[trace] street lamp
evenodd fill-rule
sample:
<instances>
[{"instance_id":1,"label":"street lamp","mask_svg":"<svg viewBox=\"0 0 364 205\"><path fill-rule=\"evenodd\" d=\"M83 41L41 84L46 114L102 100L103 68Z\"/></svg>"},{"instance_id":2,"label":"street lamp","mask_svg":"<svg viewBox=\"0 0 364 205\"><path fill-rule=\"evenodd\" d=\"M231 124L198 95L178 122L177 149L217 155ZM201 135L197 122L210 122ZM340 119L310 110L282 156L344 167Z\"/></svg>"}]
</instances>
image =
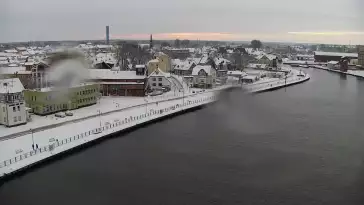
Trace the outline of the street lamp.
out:
<instances>
[{"instance_id":1,"label":"street lamp","mask_svg":"<svg viewBox=\"0 0 364 205\"><path fill-rule=\"evenodd\" d=\"M98 110L99 116L99 125L101 129L101 110Z\"/></svg>"},{"instance_id":2,"label":"street lamp","mask_svg":"<svg viewBox=\"0 0 364 205\"><path fill-rule=\"evenodd\" d=\"M32 138L32 148L34 151L34 142L33 129L30 129Z\"/></svg>"},{"instance_id":3,"label":"street lamp","mask_svg":"<svg viewBox=\"0 0 364 205\"><path fill-rule=\"evenodd\" d=\"M147 115L148 110L147 112L148 101L145 96L144 98L145 104L146 110L145 111ZM147 96L148 98L148 95Z\"/></svg>"}]
</instances>

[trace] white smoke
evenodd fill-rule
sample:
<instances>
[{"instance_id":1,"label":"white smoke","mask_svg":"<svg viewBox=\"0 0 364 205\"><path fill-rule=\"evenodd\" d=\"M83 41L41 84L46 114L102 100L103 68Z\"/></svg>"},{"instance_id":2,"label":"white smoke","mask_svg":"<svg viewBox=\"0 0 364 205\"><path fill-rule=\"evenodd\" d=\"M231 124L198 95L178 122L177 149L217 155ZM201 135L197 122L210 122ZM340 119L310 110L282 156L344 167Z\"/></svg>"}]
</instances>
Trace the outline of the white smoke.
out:
<instances>
[{"instance_id":1,"label":"white smoke","mask_svg":"<svg viewBox=\"0 0 364 205\"><path fill-rule=\"evenodd\" d=\"M62 55L67 56L59 59L55 59L58 57L53 57L51 65L46 75L46 79L51 83L53 91L57 91L53 97L58 98L65 98L69 97L68 92L71 87L78 86L83 83L89 78L88 64L87 64L83 55L74 51L70 52L66 51L58 54L58 55Z\"/></svg>"}]
</instances>

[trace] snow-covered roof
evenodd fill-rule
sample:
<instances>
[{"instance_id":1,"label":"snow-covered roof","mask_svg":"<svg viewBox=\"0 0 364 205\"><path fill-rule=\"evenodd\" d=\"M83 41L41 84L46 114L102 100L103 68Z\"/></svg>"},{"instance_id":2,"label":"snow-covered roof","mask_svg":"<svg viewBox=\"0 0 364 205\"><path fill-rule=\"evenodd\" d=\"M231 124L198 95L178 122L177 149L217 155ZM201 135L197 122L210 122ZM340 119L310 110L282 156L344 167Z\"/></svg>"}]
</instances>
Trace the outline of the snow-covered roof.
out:
<instances>
[{"instance_id":1,"label":"snow-covered roof","mask_svg":"<svg viewBox=\"0 0 364 205\"><path fill-rule=\"evenodd\" d=\"M60 88L51 86L49 87L45 87L38 89L40 90L36 89L36 90L42 92L47 92L56 90L60 90L58 89ZM89 82L85 83L81 83L75 84L71 86L73 88L80 87L88 85L95 85L95 83L92 83Z\"/></svg>"},{"instance_id":2,"label":"snow-covered roof","mask_svg":"<svg viewBox=\"0 0 364 205\"><path fill-rule=\"evenodd\" d=\"M96 45L97 48L101 49L112 48L112 45Z\"/></svg>"},{"instance_id":3,"label":"snow-covered roof","mask_svg":"<svg viewBox=\"0 0 364 205\"><path fill-rule=\"evenodd\" d=\"M151 77L164 77L169 78L170 76L170 74L168 73L166 73L162 71L158 68L156 69L158 70L153 71L148 77L148 78Z\"/></svg>"},{"instance_id":4,"label":"snow-covered roof","mask_svg":"<svg viewBox=\"0 0 364 205\"><path fill-rule=\"evenodd\" d=\"M14 49L8 49L10 50L6 50L3 52L8 53L17 53L18 51Z\"/></svg>"},{"instance_id":5,"label":"snow-covered roof","mask_svg":"<svg viewBox=\"0 0 364 205\"><path fill-rule=\"evenodd\" d=\"M246 79L255 80L256 78L256 76L254 75L247 75L242 77L244 78L242 79Z\"/></svg>"},{"instance_id":6,"label":"snow-covered roof","mask_svg":"<svg viewBox=\"0 0 364 205\"><path fill-rule=\"evenodd\" d=\"M111 79L115 80L120 79L143 79L146 77L141 75L136 75L136 72L134 71L114 71L106 69L89 69L89 73L90 79Z\"/></svg>"},{"instance_id":7,"label":"snow-covered roof","mask_svg":"<svg viewBox=\"0 0 364 205\"><path fill-rule=\"evenodd\" d=\"M29 65L27 66L33 65L36 63L32 61L33 62L25 62L24 65Z\"/></svg>"},{"instance_id":8,"label":"snow-covered roof","mask_svg":"<svg viewBox=\"0 0 364 205\"><path fill-rule=\"evenodd\" d=\"M228 75L232 75L237 76L237 75L242 76L248 75L244 72L240 71L228 71L227 73Z\"/></svg>"},{"instance_id":9,"label":"snow-covered roof","mask_svg":"<svg viewBox=\"0 0 364 205\"><path fill-rule=\"evenodd\" d=\"M339 63L338 61L329 61L328 64L332 64L335 65Z\"/></svg>"},{"instance_id":10,"label":"snow-covered roof","mask_svg":"<svg viewBox=\"0 0 364 205\"><path fill-rule=\"evenodd\" d=\"M358 53L344 53L332 52L328 52L316 51L314 52L315 56L333 56L348 57L358 58Z\"/></svg>"},{"instance_id":11,"label":"snow-covered roof","mask_svg":"<svg viewBox=\"0 0 364 205\"><path fill-rule=\"evenodd\" d=\"M273 60L277 58L277 56L271 54L267 54L265 55L269 60Z\"/></svg>"},{"instance_id":12,"label":"snow-covered roof","mask_svg":"<svg viewBox=\"0 0 364 205\"><path fill-rule=\"evenodd\" d=\"M208 61L208 57L209 56L205 55L200 59L201 60L197 63L202 64L206 64Z\"/></svg>"},{"instance_id":13,"label":"snow-covered roof","mask_svg":"<svg viewBox=\"0 0 364 205\"><path fill-rule=\"evenodd\" d=\"M195 62L191 59L184 60L176 59L172 59L172 65L173 65L175 70L189 70L191 67Z\"/></svg>"},{"instance_id":14,"label":"snow-covered roof","mask_svg":"<svg viewBox=\"0 0 364 205\"><path fill-rule=\"evenodd\" d=\"M16 50L20 51L24 51L28 49L25 47L16 47Z\"/></svg>"},{"instance_id":15,"label":"snow-covered roof","mask_svg":"<svg viewBox=\"0 0 364 205\"><path fill-rule=\"evenodd\" d=\"M267 67L267 65L265 64L248 64L248 66L246 67L251 68L262 68L263 69Z\"/></svg>"},{"instance_id":16,"label":"snow-covered roof","mask_svg":"<svg viewBox=\"0 0 364 205\"><path fill-rule=\"evenodd\" d=\"M197 74L201 71L199 70L203 70L209 75L213 74L212 73L213 68L209 65L198 65L194 67L192 71L192 75L199 75Z\"/></svg>"},{"instance_id":17,"label":"snow-covered roof","mask_svg":"<svg viewBox=\"0 0 364 205\"><path fill-rule=\"evenodd\" d=\"M94 59L93 63L96 64L102 63L103 62L111 64L115 64L116 63L115 54L111 53L98 53L94 58Z\"/></svg>"},{"instance_id":18,"label":"snow-covered roof","mask_svg":"<svg viewBox=\"0 0 364 205\"><path fill-rule=\"evenodd\" d=\"M20 71L24 71L27 69L24 67L20 66L18 67L0 67L0 75L3 74L13 74Z\"/></svg>"},{"instance_id":19,"label":"snow-covered roof","mask_svg":"<svg viewBox=\"0 0 364 205\"><path fill-rule=\"evenodd\" d=\"M24 89L24 88L21 82L18 78L12 78L8 79L0 79L0 93L4 93L2 94L9 93L18 93L23 91Z\"/></svg>"},{"instance_id":20,"label":"snow-covered roof","mask_svg":"<svg viewBox=\"0 0 364 205\"><path fill-rule=\"evenodd\" d=\"M159 60L157 59L153 59L148 62L150 63L159 63Z\"/></svg>"},{"instance_id":21,"label":"snow-covered roof","mask_svg":"<svg viewBox=\"0 0 364 205\"><path fill-rule=\"evenodd\" d=\"M215 58L214 60L216 65L220 65L218 64L223 63L224 65L232 63L230 61L224 58L220 57L219 58Z\"/></svg>"},{"instance_id":22,"label":"snow-covered roof","mask_svg":"<svg viewBox=\"0 0 364 205\"><path fill-rule=\"evenodd\" d=\"M145 68L147 66L142 64L140 65L135 65L135 68Z\"/></svg>"}]
</instances>

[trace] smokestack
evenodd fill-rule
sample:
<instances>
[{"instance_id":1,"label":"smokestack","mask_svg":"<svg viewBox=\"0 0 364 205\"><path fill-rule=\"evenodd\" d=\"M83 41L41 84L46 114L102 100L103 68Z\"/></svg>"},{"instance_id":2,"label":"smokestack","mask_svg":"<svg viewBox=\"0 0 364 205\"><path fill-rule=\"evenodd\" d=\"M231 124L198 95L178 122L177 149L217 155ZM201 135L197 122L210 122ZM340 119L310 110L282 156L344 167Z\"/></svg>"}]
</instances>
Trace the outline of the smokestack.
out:
<instances>
[{"instance_id":1,"label":"smokestack","mask_svg":"<svg viewBox=\"0 0 364 205\"><path fill-rule=\"evenodd\" d=\"M109 45L109 26L106 26L106 44Z\"/></svg>"}]
</instances>

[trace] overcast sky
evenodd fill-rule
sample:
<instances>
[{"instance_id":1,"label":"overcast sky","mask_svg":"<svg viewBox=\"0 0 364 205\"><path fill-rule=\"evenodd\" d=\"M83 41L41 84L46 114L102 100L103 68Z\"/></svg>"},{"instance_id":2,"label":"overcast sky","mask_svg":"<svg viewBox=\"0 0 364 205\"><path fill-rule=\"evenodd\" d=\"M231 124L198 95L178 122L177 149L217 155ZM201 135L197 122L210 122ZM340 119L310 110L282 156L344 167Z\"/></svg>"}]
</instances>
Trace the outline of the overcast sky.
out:
<instances>
[{"instance_id":1,"label":"overcast sky","mask_svg":"<svg viewBox=\"0 0 364 205\"><path fill-rule=\"evenodd\" d=\"M92 0L0 0L0 42L40 40L64 40L103 39L105 35L105 26L110 24L110 32L113 38L148 38L149 34L153 33L154 37L168 39L180 38L216 40L249 40L257 38L266 41L310 42L317 43L364 44L364 0Z\"/></svg>"}]
</instances>

